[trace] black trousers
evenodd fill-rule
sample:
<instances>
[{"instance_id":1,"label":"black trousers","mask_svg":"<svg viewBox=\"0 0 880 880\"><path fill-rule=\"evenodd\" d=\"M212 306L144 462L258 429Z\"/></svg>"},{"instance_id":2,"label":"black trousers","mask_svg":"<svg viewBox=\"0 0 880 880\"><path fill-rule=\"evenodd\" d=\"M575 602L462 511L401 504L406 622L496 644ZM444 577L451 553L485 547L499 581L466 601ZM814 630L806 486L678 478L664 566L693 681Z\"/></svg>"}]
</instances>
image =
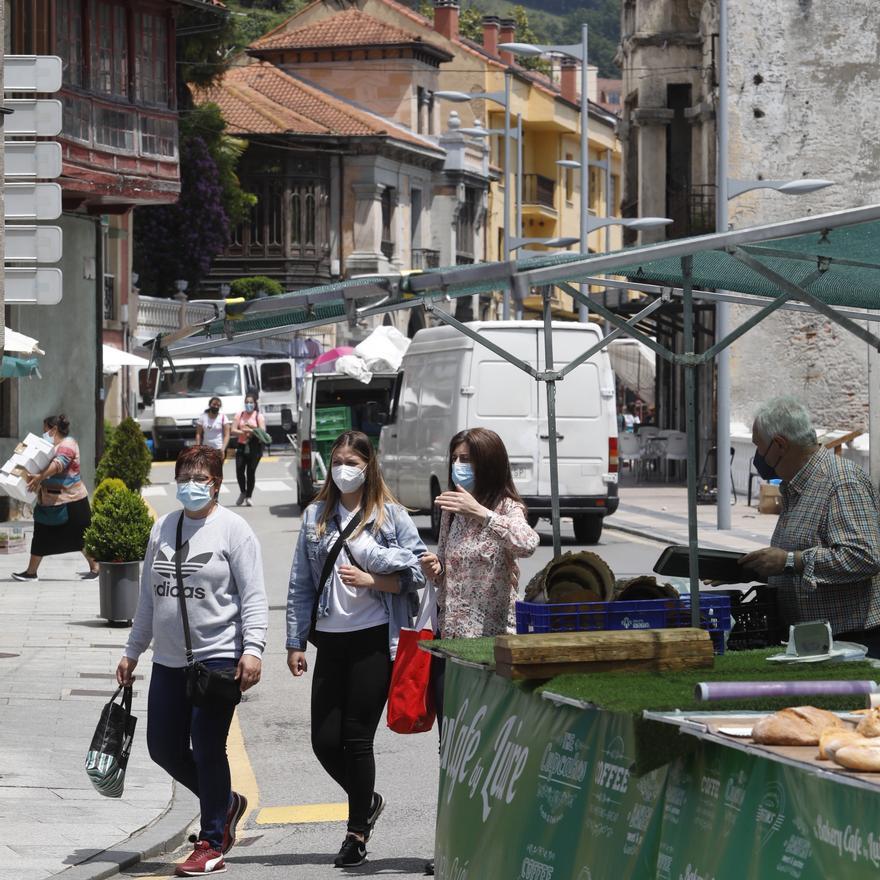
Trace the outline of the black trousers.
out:
<instances>
[{"instance_id":1,"label":"black trousers","mask_svg":"<svg viewBox=\"0 0 880 880\"><path fill-rule=\"evenodd\" d=\"M843 641L852 642L864 645L868 648L867 658L880 658L880 627L867 630L853 631L846 633L839 633L833 637L835 641Z\"/></svg>"},{"instance_id":2,"label":"black trousers","mask_svg":"<svg viewBox=\"0 0 880 880\"><path fill-rule=\"evenodd\" d=\"M340 633L316 632L317 654L313 676L311 701L312 748L326 772L347 792L349 807L348 831L365 833L375 784L374 737L387 699L391 672L388 624L357 631Z\"/></svg>"},{"instance_id":3,"label":"black trousers","mask_svg":"<svg viewBox=\"0 0 880 880\"><path fill-rule=\"evenodd\" d=\"M262 455L262 446L256 443L237 447L235 457L236 475L240 491L248 498L252 496L255 484L255 472Z\"/></svg>"}]
</instances>

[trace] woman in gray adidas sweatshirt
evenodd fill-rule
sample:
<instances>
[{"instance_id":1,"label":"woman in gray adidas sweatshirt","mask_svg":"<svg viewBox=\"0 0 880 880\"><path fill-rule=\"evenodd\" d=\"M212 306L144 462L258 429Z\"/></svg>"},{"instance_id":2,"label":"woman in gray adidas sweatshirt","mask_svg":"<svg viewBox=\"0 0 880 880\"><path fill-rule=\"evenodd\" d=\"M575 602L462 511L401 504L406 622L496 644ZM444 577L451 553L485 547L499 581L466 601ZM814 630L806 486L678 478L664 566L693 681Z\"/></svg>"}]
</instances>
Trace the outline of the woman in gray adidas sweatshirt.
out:
<instances>
[{"instance_id":1,"label":"woman in gray adidas sweatshirt","mask_svg":"<svg viewBox=\"0 0 880 880\"><path fill-rule=\"evenodd\" d=\"M132 629L116 674L119 684L130 684L139 657L153 641L153 663L149 694L147 739L151 758L200 798L201 830L193 853L176 871L185 876L225 871L223 855L234 843L236 825L247 808L244 796L232 791L225 743L235 706L231 705L194 706L186 694L187 660L179 594L183 588L194 658L213 669L234 668L242 692L259 682L268 621L268 603L264 585L260 545L251 528L240 516L218 505L223 463L220 452L204 445L183 450L176 462L177 494L185 509L161 517L153 527L142 571L139 601ZM176 551L178 527L182 520L181 547ZM180 553L180 583L175 554Z\"/></svg>"}]
</instances>

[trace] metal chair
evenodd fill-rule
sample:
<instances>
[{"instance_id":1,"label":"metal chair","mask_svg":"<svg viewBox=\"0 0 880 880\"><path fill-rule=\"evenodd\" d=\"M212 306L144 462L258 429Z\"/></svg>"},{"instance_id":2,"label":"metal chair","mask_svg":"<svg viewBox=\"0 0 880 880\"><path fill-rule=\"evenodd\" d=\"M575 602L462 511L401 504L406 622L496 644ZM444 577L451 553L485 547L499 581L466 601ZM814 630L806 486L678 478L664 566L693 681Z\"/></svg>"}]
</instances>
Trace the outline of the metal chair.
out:
<instances>
[{"instance_id":1,"label":"metal chair","mask_svg":"<svg viewBox=\"0 0 880 880\"><path fill-rule=\"evenodd\" d=\"M668 480L669 476L669 466L670 462L686 462L688 457L687 442L687 436L685 432L677 431L664 431L661 436L666 436L666 447L663 458L666 479Z\"/></svg>"},{"instance_id":2,"label":"metal chair","mask_svg":"<svg viewBox=\"0 0 880 880\"><path fill-rule=\"evenodd\" d=\"M635 470L637 465L640 473L642 458L642 448L637 435L629 432L624 432L618 436L618 454L621 464L628 462L631 471ZM638 472L636 478L638 481Z\"/></svg>"}]
</instances>

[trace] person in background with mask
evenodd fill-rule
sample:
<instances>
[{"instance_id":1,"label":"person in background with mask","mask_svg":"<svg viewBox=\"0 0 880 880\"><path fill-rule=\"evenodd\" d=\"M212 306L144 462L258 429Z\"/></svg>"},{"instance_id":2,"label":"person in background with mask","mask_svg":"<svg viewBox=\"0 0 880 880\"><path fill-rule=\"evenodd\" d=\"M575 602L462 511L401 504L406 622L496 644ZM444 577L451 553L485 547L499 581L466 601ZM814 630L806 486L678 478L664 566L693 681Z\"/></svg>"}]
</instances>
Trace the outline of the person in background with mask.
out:
<instances>
[{"instance_id":1,"label":"person in background with mask","mask_svg":"<svg viewBox=\"0 0 880 880\"><path fill-rule=\"evenodd\" d=\"M235 418L231 431L232 435L236 437L238 443L235 456L236 468L236 475L240 491L236 506L252 506L251 500L255 484L255 472L262 456L263 444L259 434L265 434L266 423L264 416L260 413L255 394L249 394L245 397L244 408Z\"/></svg>"},{"instance_id":2,"label":"person in background with mask","mask_svg":"<svg viewBox=\"0 0 880 880\"><path fill-rule=\"evenodd\" d=\"M242 692L259 682L268 622L268 603L265 588L260 544L251 528L240 516L218 505L223 463L219 450L197 445L181 452L176 463L177 496L184 510L164 515L153 526L142 570L139 599L133 625L115 676L119 685L130 685L140 656L152 641L153 659L148 701L147 742L151 758L200 799L201 827L193 853L175 869L178 876L194 876L225 871L224 855L235 843L236 827L248 806L244 796L232 791L225 743L234 711L234 705L194 706L186 693L187 666L175 557L181 555L183 586L195 659L214 669L233 667ZM181 549L177 550L177 529L182 520Z\"/></svg>"},{"instance_id":3,"label":"person in background with mask","mask_svg":"<svg viewBox=\"0 0 880 880\"><path fill-rule=\"evenodd\" d=\"M292 564L287 603L287 633L288 667L295 678L307 672L306 643L310 638L317 646L311 693L311 734L313 751L325 770L347 792L349 809L346 837L334 862L336 867L352 867L366 860L366 845L386 801L375 789L374 736L386 702L400 627L412 624L417 589L425 584L419 558L426 550L407 511L396 502L382 477L370 438L356 430L340 434L330 452L331 474L315 501L306 508ZM342 537L347 527L352 529L343 542Z\"/></svg>"},{"instance_id":4,"label":"person in background with mask","mask_svg":"<svg viewBox=\"0 0 880 880\"><path fill-rule=\"evenodd\" d=\"M425 575L437 584L439 638L469 638L498 635L515 631L515 605L519 583L518 558L531 557L540 543L539 535L528 525L525 505L514 485L506 449L499 435L489 429L475 428L457 433L449 443L449 489L438 496L434 502L443 510L437 553L424 553L420 559ZM431 677L439 727L442 732L445 660L432 656ZM426 864L426 873L433 874L433 861Z\"/></svg>"},{"instance_id":5,"label":"person in background with mask","mask_svg":"<svg viewBox=\"0 0 880 880\"><path fill-rule=\"evenodd\" d=\"M39 580L38 569L44 556L82 551L89 565L89 570L80 576L85 579L96 579L99 573L98 563L83 551L84 543L83 536L91 521L91 511L86 488L81 478L79 449L76 440L69 435L70 425L66 415L48 416L43 423L43 439L54 445L53 456L46 468L28 479L28 489L38 494L34 514L34 530L28 566L24 571L11 574L14 580L27 582Z\"/></svg>"},{"instance_id":6,"label":"person in background with mask","mask_svg":"<svg viewBox=\"0 0 880 880\"><path fill-rule=\"evenodd\" d=\"M799 401L791 397L779 397L766 402L755 415L752 434L755 468L764 480L781 479L782 509L769 547L744 555L739 565L758 576L776 588L783 625L827 619L835 639L860 643L869 647L868 657L880 657L880 528L877 493L867 473L860 466L819 445L808 412Z\"/></svg>"},{"instance_id":7,"label":"person in background with mask","mask_svg":"<svg viewBox=\"0 0 880 880\"><path fill-rule=\"evenodd\" d=\"M222 401L217 397L213 397L209 402L209 406L197 420L195 432L195 445L204 445L220 450L224 460L230 439L231 425L229 421L221 411Z\"/></svg>"}]
</instances>

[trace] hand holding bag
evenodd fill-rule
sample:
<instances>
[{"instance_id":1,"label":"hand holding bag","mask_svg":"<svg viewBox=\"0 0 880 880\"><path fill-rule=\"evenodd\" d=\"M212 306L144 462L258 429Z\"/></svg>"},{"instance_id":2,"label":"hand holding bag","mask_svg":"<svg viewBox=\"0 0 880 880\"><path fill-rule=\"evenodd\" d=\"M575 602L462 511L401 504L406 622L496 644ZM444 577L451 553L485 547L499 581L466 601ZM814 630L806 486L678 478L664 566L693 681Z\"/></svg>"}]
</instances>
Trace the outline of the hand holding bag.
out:
<instances>
[{"instance_id":1,"label":"hand holding bag","mask_svg":"<svg viewBox=\"0 0 880 880\"><path fill-rule=\"evenodd\" d=\"M119 687L109 702L104 706L86 757L85 764L86 773L98 793L107 797L119 798L123 794L125 774L137 720L132 714L132 687ZM116 700L122 692L122 701L117 705Z\"/></svg>"},{"instance_id":2,"label":"hand holding bag","mask_svg":"<svg viewBox=\"0 0 880 880\"><path fill-rule=\"evenodd\" d=\"M433 640L436 627L436 599L434 584L428 579L424 592L414 628L400 628L397 654L393 665L387 705L387 726L396 733L405 734L425 732L432 729L436 715L436 711L430 681L431 655L419 648L418 643L423 640Z\"/></svg>"},{"instance_id":3,"label":"hand holding bag","mask_svg":"<svg viewBox=\"0 0 880 880\"><path fill-rule=\"evenodd\" d=\"M195 706L204 707L216 706L221 707L236 706L242 699L240 683L235 677L236 669L212 669L194 659L192 648L181 565L182 528L184 513L182 512L177 526L175 556L175 569L186 648L187 672L187 696Z\"/></svg>"}]
</instances>

